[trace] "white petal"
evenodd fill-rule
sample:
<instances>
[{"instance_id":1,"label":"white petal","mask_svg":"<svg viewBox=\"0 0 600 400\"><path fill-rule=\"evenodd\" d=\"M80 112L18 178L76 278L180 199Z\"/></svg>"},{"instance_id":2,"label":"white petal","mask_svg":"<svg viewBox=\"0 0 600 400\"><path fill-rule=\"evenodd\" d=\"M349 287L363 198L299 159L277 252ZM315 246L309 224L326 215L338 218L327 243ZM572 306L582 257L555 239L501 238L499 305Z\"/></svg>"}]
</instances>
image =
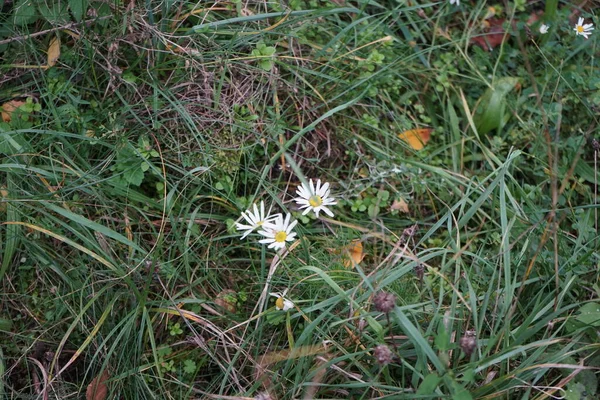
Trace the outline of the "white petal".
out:
<instances>
[{"instance_id":1,"label":"white petal","mask_svg":"<svg viewBox=\"0 0 600 400\"><path fill-rule=\"evenodd\" d=\"M292 301L285 299L284 300L283 311L288 311L290 309L294 308L294 303Z\"/></svg>"},{"instance_id":2,"label":"white petal","mask_svg":"<svg viewBox=\"0 0 600 400\"><path fill-rule=\"evenodd\" d=\"M579 17L577 25L583 25L584 19L583 17Z\"/></svg>"},{"instance_id":3,"label":"white petal","mask_svg":"<svg viewBox=\"0 0 600 400\"><path fill-rule=\"evenodd\" d=\"M297 225L298 221L296 220L295 220L287 227L286 232L286 233L290 234L293 228Z\"/></svg>"},{"instance_id":4,"label":"white petal","mask_svg":"<svg viewBox=\"0 0 600 400\"><path fill-rule=\"evenodd\" d=\"M303 183L296 191L299 196L305 198L310 197L309 193L309 189Z\"/></svg>"},{"instance_id":5,"label":"white petal","mask_svg":"<svg viewBox=\"0 0 600 400\"><path fill-rule=\"evenodd\" d=\"M317 179L317 183L315 188L315 192L313 193L318 194L320 192L321 188L321 180L319 179Z\"/></svg>"},{"instance_id":6,"label":"white petal","mask_svg":"<svg viewBox=\"0 0 600 400\"><path fill-rule=\"evenodd\" d=\"M325 182L321 188L320 192L319 190L319 195L322 197L327 197L328 195L329 184L330 185L328 182Z\"/></svg>"},{"instance_id":7,"label":"white petal","mask_svg":"<svg viewBox=\"0 0 600 400\"><path fill-rule=\"evenodd\" d=\"M313 180L311 179L309 180L310 188L310 195L312 196L315 192L315 188L313 182Z\"/></svg>"},{"instance_id":8,"label":"white petal","mask_svg":"<svg viewBox=\"0 0 600 400\"><path fill-rule=\"evenodd\" d=\"M322 207L322 209L325 213L331 217L334 217L334 215L332 211L327 207Z\"/></svg>"}]
</instances>

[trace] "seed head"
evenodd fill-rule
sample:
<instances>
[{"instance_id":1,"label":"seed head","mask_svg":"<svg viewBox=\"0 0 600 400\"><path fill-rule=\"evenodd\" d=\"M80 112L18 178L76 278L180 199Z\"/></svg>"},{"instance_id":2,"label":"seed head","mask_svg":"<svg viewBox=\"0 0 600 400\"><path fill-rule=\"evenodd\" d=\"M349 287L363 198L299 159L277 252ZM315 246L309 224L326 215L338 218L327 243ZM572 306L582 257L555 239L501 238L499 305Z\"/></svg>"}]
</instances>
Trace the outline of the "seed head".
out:
<instances>
[{"instance_id":1,"label":"seed head","mask_svg":"<svg viewBox=\"0 0 600 400\"><path fill-rule=\"evenodd\" d=\"M460 338L459 344L461 348L467 357L470 357L473 352L477 346L477 341L475 335L475 330L471 330L465 332L464 336Z\"/></svg>"},{"instance_id":2,"label":"seed head","mask_svg":"<svg viewBox=\"0 0 600 400\"><path fill-rule=\"evenodd\" d=\"M395 307L396 299L395 295L387 292L381 291L374 297L373 302L374 306L377 311L382 312L387 314Z\"/></svg>"},{"instance_id":3,"label":"seed head","mask_svg":"<svg viewBox=\"0 0 600 400\"><path fill-rule=\"evenodd\" d=\"M595 138L591 141L593 149L596 151L596 152L600 150L600 142L596 139Z\"/></svg>"},{"instance_id":4,"label":"seed head","mask_svg":"<svg viewBox=\"0 0 600 400\"><path fill-rule=\"evenodd\" d=\"M257 394L254 399L257 400L272 400L272 398L269 394L268 392L261 392Z\"/></svg>"},{"instance_id":5,"label":"seed head","mask_svg":"<svg viewBox=\"0 0 600 400\"><path fill-rule=\"evenodd\" d=\"M380 365L386 365L392 362L393 360L393 354L389 347L386 345L379 345L377 346L376 346L373 353L374 357Z\"/></svg>"}]
</instances>

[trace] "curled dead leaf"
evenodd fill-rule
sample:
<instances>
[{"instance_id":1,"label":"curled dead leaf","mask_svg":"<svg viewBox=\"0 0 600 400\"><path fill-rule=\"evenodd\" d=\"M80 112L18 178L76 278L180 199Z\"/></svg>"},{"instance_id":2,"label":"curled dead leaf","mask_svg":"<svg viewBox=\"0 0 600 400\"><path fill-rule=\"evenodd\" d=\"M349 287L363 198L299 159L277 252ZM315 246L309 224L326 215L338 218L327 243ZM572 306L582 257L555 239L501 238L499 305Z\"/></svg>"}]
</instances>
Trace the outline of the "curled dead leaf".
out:
<instances>
[{"instance_id":1,"label":"curled dead leaf","mask_svg":"<svg viewBox=\"0 0 600 400\"><path fill-rule=\"evenodd\" d=\"M403 213L409 213L409 209L408 205L404 199L400 198L401 199L395 199L392 204L390 208L393 210L397 210Z\"/></svg>"},{"instance_id":2,"label":"curled dead leaf","mask_svg":"<svg viewBox=\"0 0 600 400\"><path fill-rule=\"evenodd\" d=\"M236 307L237 303L236 296L236 291L229 289L225 289L218 294L215 300L215 304L229 312L235 313L237 309Z\"/></svg>"},{"instance_id":3,"label":"curled dead leaf","mask_svg":"<svg viewBox=\"0 0 600 400\"><path fill-rule=\"evenodd\" d=\"M108 393L108 388L106 384L110 376L107 370L104 370L101 375L96 377L92 381L88 386L86 392L86 400L106 400Z\"/></svg>"}]
</instances>

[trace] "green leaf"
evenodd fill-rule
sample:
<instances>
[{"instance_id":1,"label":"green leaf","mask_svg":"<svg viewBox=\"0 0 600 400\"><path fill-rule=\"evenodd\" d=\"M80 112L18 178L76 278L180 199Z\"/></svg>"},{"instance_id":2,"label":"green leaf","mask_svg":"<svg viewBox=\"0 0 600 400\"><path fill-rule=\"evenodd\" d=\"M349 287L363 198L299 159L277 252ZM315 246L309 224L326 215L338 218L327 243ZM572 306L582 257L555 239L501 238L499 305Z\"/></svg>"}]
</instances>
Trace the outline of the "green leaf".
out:
<instances>
[{"instance_id":1,"label":"green leaf","mask_svg":"<svg viewBox=\"0 0 600 400\"><path fill-rule=\"evenodd\" d=\"M436 373L432 373L427 375L422 382L419 387L416 394L419 395L429 395L434 394L434 392L441 380L441 379Z\"/></svg>"},{"instance_id":2,"label":"green leaf","mask_svg":"<svg viewBox=\"0 0 600 400\"><path fill-rule=\"evenodd\" d=\"M15 25L26 25L35 22L38 18L35 7L32 0L18 0L15 4L13 8L14 13L13 16Z\"/></svg>"},{"instance_id":3,"label":"green leaf","mask_svg":"<svg viewBox=\"0 0 600 400\"><path fill-rule=\"evenodd\" d=\"M435 344L438 349L439 350L443 352L449 350L449 346L450 342L449 340L449 336L445 329L443 329L436 335L435 340Z\"/></svg>"},{"instance_id":4,"label":"green leaf","mask_svg":"<svg viewBox=\"0 0 600 400\"><path fill-rule=\"evenodd\" d=\"M60 3L56 3L50 6L45 2L39 2L38 7L40 14L49 22L54 25L64 24L69 22L67 8L66 4Z\"/></svg>"},{"instance_id":5,"label":"green leaf","mask_svg":"<svg viewBox=\"0 0 600 400\"><path fill-rule=\"evenodd\" d=\"M262 55L267 56L271 56L275 54L276 50L276 48L271 46L267 46L269 47L264 47L261 51Z\"/></svg>"},{"instance_id":6,"label":"green leaf","mask_svg":"<svg viewBox=\"0 0 600 400\"><path fill-rule=\"evenodd\" d=\"M572 384L567 385L565 392L566 393L564 399L567 400L586 400L588 396L584 396L584 392L586 392L586 389L584 385L580 383L574 383L576 384L570 383Z\"/></svg>"},{"instance_id":7,"label":"green leaf","mask_svg":"<svg viewBox=\"0 0 600 400\"><path fill-rule=\"evenodd\" d=\"M579 309L580 314L575 319L588 325L597 327L600 326L600 304L592 302L593 303L588 303L583 306Z\"/></svg>"},{"instance_id":8,"label":"green leaf","mask_svg":"<svg viewBox=\"0 0 600 400\"><path fill-rule=\"evenodd\" d=\"M449 385L453 400L473 400L472 396L471 395L467 389L453 379L452 379Z\"/></svg>"},{"instance_id":9,"label":"green leaf","mask_svg":"<svg viewBox=\"0 0 600 400\"><path fill-rule=\"evenodd\" d=\"M196 370L197 366L195 362L192 360L185 360L183 369L185 373L189 374L193 374Z\"/></svg>"},{"instance_id":10,"label":"green leaf","mask_svg":"<svg viewBox=\"0 0 600 400\"><path fill-rule=\"evenodd\" d=\"M507 94L515 87L518 82L518 78L506 77L497 80L492 88L489 88L480 99L474 118L475 125L479 134L485 134L504 125L506 121L505 110Z\"/></svg>"},{"instance_id":11,"label":"green leaf","mask_svg":"<svg viewBox=\"0 0 600 400\"><path fill-rule=\"evenodd\" d=\"M74 18L77 22L81 21L87 10L88 6L88 0L68 0L69 8Z\"/></svg>"},{"instance_id":12,"label":"green leaf","mask_svg":"<svg viewBox=\"0 0 600 400\"><path fill-rule=\"evenodd\" d=\"M273 62L270 60L261 60L259 63L260 68L268 72L269 70L270 72L273 66Z\"/></svg>"}]
</instances>

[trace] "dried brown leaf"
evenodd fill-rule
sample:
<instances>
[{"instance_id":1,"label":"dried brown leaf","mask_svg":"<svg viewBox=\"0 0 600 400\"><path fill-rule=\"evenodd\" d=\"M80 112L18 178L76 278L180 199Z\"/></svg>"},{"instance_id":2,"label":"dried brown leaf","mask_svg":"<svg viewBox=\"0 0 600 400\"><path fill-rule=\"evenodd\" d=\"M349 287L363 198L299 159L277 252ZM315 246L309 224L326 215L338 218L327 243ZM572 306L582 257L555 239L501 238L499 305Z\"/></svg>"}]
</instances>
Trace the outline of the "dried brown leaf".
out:
<instances>
[{"instance_id":1,"label":"dried brown leaf","mask_svg":"<svg viewBox=\"0 0 600 400\"><path fill-rule=\"evenodd\" d=\"M22 105L25 104L25 101L16 100L12 100L8 102L3 104L1 108L1 112L2 120L5 122L10 122L11 120L12 113L18 108Z\"/></svg>"},{"instance_id":2,"label":"dried brown leaf","mask_svg":"<svg viewBox=\"0 0 600 400\"><path fill-rule=\"evenodd\" d=\"M108 388L106 382L110 377L110 376L107 370L104 370L101 375L93 379L91 383L88 386L86 392L86 400L106 400L108 393Z\"/></svg>"},{"instance_id":3,"label":"dried brown leaf","mask_svg":"<svg viewBox=\"0 0 600 400\"><path fill-rule=\"evenodd\" d=\"M394 200L391 206L392 211L393 210L397 210L403 213L409 213L409 207L405 200L401 198L402 199L396 200Z\"/></svg>"}]
</instances>

